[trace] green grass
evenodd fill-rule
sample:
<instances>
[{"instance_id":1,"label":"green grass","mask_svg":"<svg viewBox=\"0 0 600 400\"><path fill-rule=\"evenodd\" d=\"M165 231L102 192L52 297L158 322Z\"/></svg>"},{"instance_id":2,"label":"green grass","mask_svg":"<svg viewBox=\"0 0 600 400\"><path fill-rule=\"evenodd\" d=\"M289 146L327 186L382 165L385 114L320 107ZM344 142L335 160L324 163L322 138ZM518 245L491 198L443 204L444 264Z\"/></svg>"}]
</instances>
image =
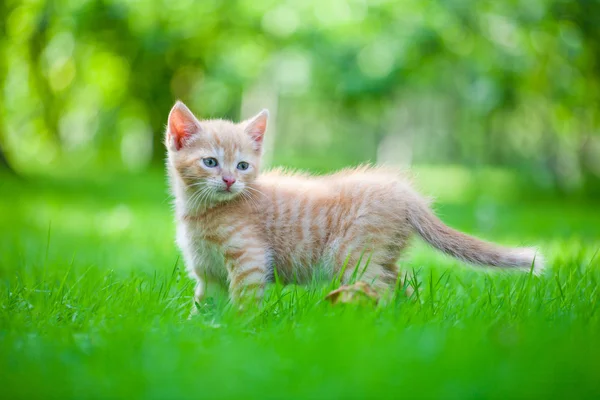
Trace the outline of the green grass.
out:
<instances>
[{"instance_id":1,"label":"green grass","mask_svg":"<svg viewBox=\"0 0 600 400\"><path fill-rule=\"evenodd\" d=\"M549 261L549 270L541 277L515 273L497 273L466 267L437 253L417 241L402 265L421 290L413 299L401 296L385 307L332 306L322 299L327 287L271 289L264 309L240 313L231 308L223 295L210 298L197 317L187 321L193 285L185 275L173 242L174 228L163 177L157 172L141 176L123 176L107 180L33 178L23 181L0 176L0 388L3 398L349 398L413 397L434 398L598 398L600 394L600 321L598 285L600 274L600 215L598 203L579 203L563 200L499 201L483 192L462 202L442 198L437 210L444 220L455 227L509 244L540 244Z\"/></svg>"}]
</instances>

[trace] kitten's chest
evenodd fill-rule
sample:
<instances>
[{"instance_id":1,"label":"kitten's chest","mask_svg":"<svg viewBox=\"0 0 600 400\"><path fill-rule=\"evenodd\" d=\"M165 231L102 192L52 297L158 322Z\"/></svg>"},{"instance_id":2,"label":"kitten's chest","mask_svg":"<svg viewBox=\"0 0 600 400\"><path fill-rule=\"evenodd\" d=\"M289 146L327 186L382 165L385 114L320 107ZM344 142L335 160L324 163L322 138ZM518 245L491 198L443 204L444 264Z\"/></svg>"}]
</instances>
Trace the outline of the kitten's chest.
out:
<instances>
[{"instance_id":1,"label":"kitten's chest","mask_svg":"<svg viewBox=\"0 0 600 400\"><path fill-rule=\"evenodd\" d=\"M222 249L215 242L208 239L206 231L197 225L199 224L180 223L178 227L177 238L177 242L184 255L188 271L200 277L206 276L209 278L225 281L227 275L226 271L224 258Z\"/></svg>"}]
</instances>

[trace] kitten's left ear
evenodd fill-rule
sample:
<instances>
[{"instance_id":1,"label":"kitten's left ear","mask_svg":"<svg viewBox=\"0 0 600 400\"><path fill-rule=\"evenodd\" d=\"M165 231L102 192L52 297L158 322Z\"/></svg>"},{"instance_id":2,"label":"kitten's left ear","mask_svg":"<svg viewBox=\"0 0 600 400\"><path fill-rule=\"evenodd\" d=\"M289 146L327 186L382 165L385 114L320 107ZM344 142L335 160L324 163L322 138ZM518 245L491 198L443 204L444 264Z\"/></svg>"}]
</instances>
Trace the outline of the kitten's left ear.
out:
<instances>
[{"instance_id":1,"label":"kitten's left ear","mask_svg":"<svg viewBox=\"0 0 600 400\"><path fill-rule=\"evenodd\" d=\"M202 130L200 123L186 105L178 100L171 110L168 117L167 144L166 142L167 147L171 147L175 150L180 150L190 138L192 136Z\"/></svg>"},{"instance_id":2,"label":"kitten's left ear","mask_svg":"<svg viewBox=\"0 0 600 400\"><path fill-rule=\"evenodd\" d=\"M269 114L268 109L263 109L261 112L247 122L245 128L246 133L248 133L255 143L255 147L257 151L261 149L264 135L266 131Z\"/></svg>"}]
</instances>

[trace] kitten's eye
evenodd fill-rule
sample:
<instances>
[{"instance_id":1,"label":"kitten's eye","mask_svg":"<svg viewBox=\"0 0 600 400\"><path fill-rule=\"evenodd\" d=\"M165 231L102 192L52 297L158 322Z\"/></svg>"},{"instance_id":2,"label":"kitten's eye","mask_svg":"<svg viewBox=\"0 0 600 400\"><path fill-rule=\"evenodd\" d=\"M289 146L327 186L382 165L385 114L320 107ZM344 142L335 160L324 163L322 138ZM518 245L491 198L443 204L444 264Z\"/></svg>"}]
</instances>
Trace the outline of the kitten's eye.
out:
<instances>
[{"instance_id":1,"label":"kitten's eye","mask_svg":"<svg viewBox=\"0 0 600 400\"><path fill-rule=\"evenodd\" d=\"M210 158L203 158L202 160L205 166L212 168L216 167L218 165L218 161L214 158L212 157L208 157Z\"/></svg>"},{"instance_id":2,"label":"kitten's eye","mask_svg":"<svg viewBox=\"0 0 600 400\"><path fill-rule=\"evenodd\" d=\"M241 161L243 162L239 162L237 166L237 169L242 170L247 170L249 168L249 164L247 162Z\"/></svg>"}]
</instances>

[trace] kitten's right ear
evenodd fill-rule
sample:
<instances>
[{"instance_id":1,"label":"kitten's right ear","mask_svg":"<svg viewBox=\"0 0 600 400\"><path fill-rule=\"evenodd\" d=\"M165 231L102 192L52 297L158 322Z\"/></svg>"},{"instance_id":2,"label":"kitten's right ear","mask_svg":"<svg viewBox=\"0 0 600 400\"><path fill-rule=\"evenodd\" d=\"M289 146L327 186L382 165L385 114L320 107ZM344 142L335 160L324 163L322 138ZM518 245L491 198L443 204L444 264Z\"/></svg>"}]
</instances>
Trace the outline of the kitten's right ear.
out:
<instances>
[{"instance_id":1,"label":"kitten's right ear","mask_svg":"<svg viewBox=\"0 0 600 400\"><path fill-rule=\"evenodd\" d=\"M267 122L269 117L269 113L267 109L263 109L262 111L251 119L245 122L246 125L245 128L246 133L250 135L254 143L255 150L260 151L262 147L263 139L267 126Z\"/></svg>"},{"instance_id":2,"label":"kitten's right ear","mask_svg":"<svg viewBox=\"0 0 600 400\"><path fill-rule=\"evenodd\" d=\"M167 142L167 147L176 150L180 150L191 136L201 131L201 127L198 120L183 102L177 101L169 113L168 121Z\"/></svg>"}]
</instances>

